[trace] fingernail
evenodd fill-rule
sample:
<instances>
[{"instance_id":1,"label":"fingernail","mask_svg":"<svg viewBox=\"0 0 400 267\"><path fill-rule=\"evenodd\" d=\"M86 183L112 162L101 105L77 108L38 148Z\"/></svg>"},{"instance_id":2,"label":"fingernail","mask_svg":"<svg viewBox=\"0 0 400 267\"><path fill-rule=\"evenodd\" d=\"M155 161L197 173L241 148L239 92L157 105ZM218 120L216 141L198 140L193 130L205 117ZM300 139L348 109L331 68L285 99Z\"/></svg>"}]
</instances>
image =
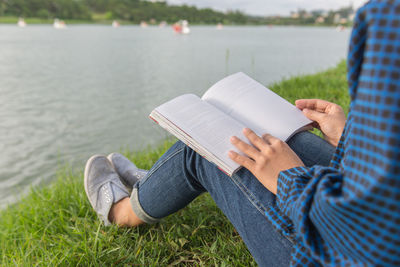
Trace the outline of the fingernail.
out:
<instances>
[{"instance_id":1,"label":"fingernail","mask_svg":"<svg viewBox=\"0 0 400 267\"><path fill-rule=\"evenodd\" d=\"M248 128L244 128L243 131L245 133L249 133L250 131L250 129Z\"/></svg>"},{"instance_id":2,"label":"fingernail","mask_svg":"<svg viewBox=\"0 0 400 267\"><path fill-rule=\"evenodd\" d=\"M237 137L236 136L232 136L230 139L231 142L233 143L237 141Z\"/></svg>"}]
</instances>

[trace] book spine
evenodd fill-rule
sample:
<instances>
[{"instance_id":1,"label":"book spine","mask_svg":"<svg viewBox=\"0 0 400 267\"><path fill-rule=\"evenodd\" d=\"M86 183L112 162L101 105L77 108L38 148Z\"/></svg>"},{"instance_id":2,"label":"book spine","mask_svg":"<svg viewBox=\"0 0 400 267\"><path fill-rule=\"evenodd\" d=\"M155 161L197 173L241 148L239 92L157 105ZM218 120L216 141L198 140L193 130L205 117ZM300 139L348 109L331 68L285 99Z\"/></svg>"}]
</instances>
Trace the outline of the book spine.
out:
<instances>
[{"instance_id":1,"label":"book spine","mask_svg":"<svg viewBox=\"0 0 400 267\"><path fill-rule=\"evenodd\" d=\"M231 176L233 175L229 175L225 170L218 166L217 167L218 169L228 176L232 177Z\"/></svg>"},{"instance_id":2,"label":"book spine","mask_svg":"<svg viewBox=\"0 0 400 267\"><path fill-rule=\"evenodd\" d=\"M159 122L150 115L149 114L149 118L155 122L155 123L159 124Z\"/></svg>"}]
</instances>

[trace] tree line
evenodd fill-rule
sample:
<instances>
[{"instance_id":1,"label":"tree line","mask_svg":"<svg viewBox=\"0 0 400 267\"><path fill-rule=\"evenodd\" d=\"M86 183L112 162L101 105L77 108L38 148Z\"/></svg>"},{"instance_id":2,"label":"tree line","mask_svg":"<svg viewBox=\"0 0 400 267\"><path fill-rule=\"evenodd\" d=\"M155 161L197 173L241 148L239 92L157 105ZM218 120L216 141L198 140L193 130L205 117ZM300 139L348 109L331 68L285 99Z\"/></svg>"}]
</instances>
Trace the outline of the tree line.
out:
<instances>
[{"instance_id":1,"label":"tree line","mask_svg":"<svg viewBox=\"0 0 400 267\"><path fill-rule=\"evenodd\" d=\"M143 21L151 21L156 22L165 21L169 23L173 23L181 19L185 19L190 21L190 23L205 24L213 24L217 23L232 24L254 24L261 23L260 19L249 16L239 11L230 11L225 13L216 11L209 8L201 9L191 6L186 5L180 6L169 5L164 2L156 2L156 3L140 0L0 0L0 16L15 16L19 17L49 19L58 18L63 19L86 20L90 21L99 19L110 20L116 19L136 23Z\"/></svg>"}]
</instances>

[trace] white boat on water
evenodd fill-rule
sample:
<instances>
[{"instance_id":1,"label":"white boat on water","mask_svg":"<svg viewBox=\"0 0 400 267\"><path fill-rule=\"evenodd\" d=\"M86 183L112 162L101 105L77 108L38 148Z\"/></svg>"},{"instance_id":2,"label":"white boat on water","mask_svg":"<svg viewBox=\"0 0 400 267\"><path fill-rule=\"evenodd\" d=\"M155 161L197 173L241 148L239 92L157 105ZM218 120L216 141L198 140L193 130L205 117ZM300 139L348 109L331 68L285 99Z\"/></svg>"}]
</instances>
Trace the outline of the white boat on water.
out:
<instances>
[{"instance_id":1,"label":"white boat on water","mask_svg":"<svg viewBox=\"0 0 400 267\"><path fill-rule=\"evenodd\" d=\"M54 28L57 29L65 29L66 27L66 25L64 21L57 19L55 19L53 25Z\"/></svg>"},{"instance_id":2,"label":"white boat on water","mask_svg":"<svg viewBox=\"0 0 400 267\"><path fill-rule=\"evenodd\" d=\"M17 23L18 26L22 28L27 26L27 25L23 18L19 18L18 22Z\"/></svg>"},{"instance_id":3,"label":"white boat on water","mask_svg":"<svg viewBox=\"0 0 400 267\"><path fill-rule=\"evenodd\" d=\"M342 32L346 30L346 27L342 25L340 25L336 27L336 31L338 32Z\"/></svg>"},{"instance_id":4,"label":"white boat on water","mask_svg":"<svg viewBox=\"0 0 400 267\"><path fill-rule=\"evenodd\" d=\"M120 23L116 20L115 19L112 23L112 27L116 28L119 27L120 27Z\"/></svg>"},{"instance_id":5,"label":"white boat on water","mask_svg":"<svg viewBox=\"0 0 400 267\"><path fill-rule=\"evenodd\" d=\"M182 23L182 32L180 33L185 34L190 34L191 30L190 30L188 21L187 20L183 20Z\"/></svg>"},{"instance_id":6,"label":"white boat on water","mask_svg":"<svg viewBox=\"0 0 400 267\"><path fill-rule=\"evenodd\" d=\"M140 27L145 28L149 27L148 26L148 23L145 21L141 21L140 23Z\"/></svg>"},{"instance_id":7,"label":"white boat on water","mask_svg":"<svg viewBox=\"0 0 400 267\"><path fill-rule=\"evenodd\" d=\"M180 21L174 24L173 25L172 27L175 33L178 34L189 34L191 32L189 26L189 24L187 20L180 20Z\"/></svg>"}]
</instances>

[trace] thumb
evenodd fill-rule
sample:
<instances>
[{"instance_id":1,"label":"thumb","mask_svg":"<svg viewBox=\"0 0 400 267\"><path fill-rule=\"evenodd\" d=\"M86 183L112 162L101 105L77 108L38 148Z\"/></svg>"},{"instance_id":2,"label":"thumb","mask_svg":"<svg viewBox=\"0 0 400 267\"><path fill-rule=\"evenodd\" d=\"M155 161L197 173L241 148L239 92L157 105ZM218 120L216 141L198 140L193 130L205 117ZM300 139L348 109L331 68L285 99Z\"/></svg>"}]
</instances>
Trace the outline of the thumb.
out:
<instances>
[{"instance_id":1,"label":"thumb","mask_svg":"<svg viewBox=\"0 0 400 267\"><path fill-rule=\"evenodd\" d=\"M304 115L311 120L315 121L319 123L322 122L322 121L326 115L327 114L316 111L308 109L304 109L303 112Z\"/></svg>"}]
</instances>

